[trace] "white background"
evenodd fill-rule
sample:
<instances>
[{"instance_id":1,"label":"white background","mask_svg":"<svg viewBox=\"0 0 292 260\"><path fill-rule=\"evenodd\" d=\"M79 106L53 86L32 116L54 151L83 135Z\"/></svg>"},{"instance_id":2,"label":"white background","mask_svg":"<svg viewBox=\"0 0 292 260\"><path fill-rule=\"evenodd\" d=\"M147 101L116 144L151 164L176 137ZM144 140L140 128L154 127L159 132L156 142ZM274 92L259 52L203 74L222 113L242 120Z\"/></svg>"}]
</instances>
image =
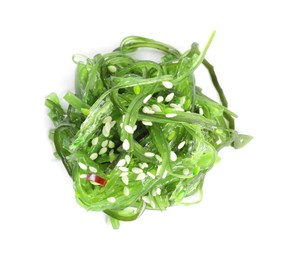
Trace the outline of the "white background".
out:
<instances>
[{"instance_id":1,"label":"white background","mask_svg":"<svg viewBox=\"0 0 292 260\"><path fill-rule=\"evenodd\" d=\"M1 108L0 133L1 165L0 198L1 202L0 225L0 259L222 259L226 260L255 259L292 259L292 226L291 202L292 198L291 141L291 53L291 8L288 1L128 1L37 1L27 0L23 1L2 1L0 6ZM71 182L60 162L55 160L47 136L50 125L43 102L46 95L54 91L62 96L69 89L73 89L74 65L71 60L72 54L79 53L91 56L98 52L105 53L115 48L123 37L130 35L139 35L170 43L184 52L194 40L203 46L214 28L218 32L206 57L215 65L220 82L229 98L230 108L239 115L238 128L241 132L253 135L255 139L242 150L227 149L221 152L222 161L206 177L204 188L204 199L199 205L169 209L165 212L147 212L138 220L132 223L122 223L120 230L116 231L106 224L102 213L87 212L76 204ZM198 82L209 87L203 70L197 70Z\"/></svg>"}]
</instances>

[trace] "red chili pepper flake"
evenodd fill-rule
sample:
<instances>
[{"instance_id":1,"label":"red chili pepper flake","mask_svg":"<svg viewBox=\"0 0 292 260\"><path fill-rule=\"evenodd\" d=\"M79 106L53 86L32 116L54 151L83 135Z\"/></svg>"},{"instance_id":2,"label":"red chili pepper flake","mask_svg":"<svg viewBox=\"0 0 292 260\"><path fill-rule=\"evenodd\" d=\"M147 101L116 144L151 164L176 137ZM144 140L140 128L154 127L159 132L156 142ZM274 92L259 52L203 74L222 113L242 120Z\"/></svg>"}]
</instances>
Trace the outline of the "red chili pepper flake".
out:
<instances>
[{"instance_id":1,"label":"red chili pepper flake","mask_svg":"<svg viewBox=\"0 0 292 260\"><path fill-rule=\"evenodd\" d=\"M107 181L104 179L94 174L90 174L92 173L88 174L86 179L89 181L91 181L101 185L101 186L105 186Z\"/></svg>"}]
</instances>

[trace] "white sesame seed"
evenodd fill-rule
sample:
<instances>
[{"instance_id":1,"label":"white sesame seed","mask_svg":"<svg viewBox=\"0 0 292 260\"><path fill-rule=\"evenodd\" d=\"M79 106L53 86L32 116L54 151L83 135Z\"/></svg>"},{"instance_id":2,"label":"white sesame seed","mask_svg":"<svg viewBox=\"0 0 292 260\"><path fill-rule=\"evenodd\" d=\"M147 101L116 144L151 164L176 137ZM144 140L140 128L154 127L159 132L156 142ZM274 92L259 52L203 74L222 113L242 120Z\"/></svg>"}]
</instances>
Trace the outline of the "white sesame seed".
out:
<instances>
[{"instance_id":1,"label":"white sesame seed","mask_svg":"<svg viewBox=\"0 0 292 260\"><path fill-rule=\"evenodd\" d=\"M158 96L157 99L157 103L159 103L163 102L164 99L163 96Z\"/></svg>"},{"instance_id":2,"label":"white sesame seed","mask_svg":"<svg viewBox=\"0 0 292 260\"><path fill-rule=\"evenodd\" d=\"M139 174L143 172L144 171L140 168L134 167L133 169L132 167L132 172L136 174Z\"/></svg>"},{"instance_id":3,"label":"white sesame seed","mask_svg":"<svg viewBox=\"0 0 292 260\"><path fill-rule=\"evenodd\" d=\"M107 122L103 128L102 130L102 134L106 137L108 137L110 133L111 128L110 124L112 123L108 122Z\"/></svg>"},{"instance_id":4,"label":"white sesame seed","mask_svg":"<svg viewBox=\"0 0 292 260\"><path fill-rule=\"evenodd\" d=\"M124 187L124 188L123 192L125 196L128 196L130 192L129 191L128 187Z\"/></svg>"},{"instance_id":5,"label":"white sesame seed","mask_svg":"<svg viewBox=\"0 0 292 260\"><path fill-rule=\"evenodd\" d=\"M165 117L168 118L172 118L177 116L177 114L173 113L168 113L170 114L166 114Z\"/></svg>"},{"instance_id":6,"label":"white sesame seed","mask_svg":"<svg viewBox=\"0 0 292 260\"><path fill-rule=\"evenodd\" d=\"M123 123L120 123L120 128L123 128Z\"/></svg>"},{"instance_id":7,"label":"white sesame seed","mask_svg":"<svg viewBox=\"0 0 292 260\"><path fill-rule=\"evenodd\" d=\"M179 106L179 105L174 103L170 103L169 106L173 108L178 108Z\"/></svg>"},{"instance_id":8,"label":"white sesame seed","mask_svg":"<svg viewBox=\"0 0 292 260\"><path fill-rule=\"evenodd\" d=\"M152 96L152 94L150 94L144 98L143 103L145 104L149 101Z\"/></svg>"},{"instance_id":9,"label":"white sesame seed","mask_svg":"<svg viewBox=\"0 0 292 260\"><path fill-rule=\"evenodd\" d=\"M127 164L129 164L131 159L129 155L126 155L125 158Z\"/></svg>"},{"instance_id":10,"label":"white sesame seed","mask_svg":"<svg viewBox=\"0 0 292 260\"><path fill-rule=\"evenodd\" d=\"M158 165L156 175L158 175L160 171L162 166L160 165Z\"/></svg>"},{"instance_id":11,"label":"white sesame seed","mask_svg":"<svg viewBox=\"0 0 292 260\"><path fill-rule=\"evenodd\" d=\"M142 169L144 169L144 167L142 163L139 163L139 167Z\"/></svg>"},{"instance_id":12,"label":"white sesame seed","mask_svg":"<svg viewBox=\"0 0 292 260\"><path fill-rule=\"evenodd\" d=\"M174 108L174 110L184 112L184 109L180 107L176 107L178 108Z\"/></svg>"},{"instance_id":13,"label":"white sesame seed","mask_svg":"<svg viewBox=\"0 0 292 260\"><path fill-rule=\"evenodd\" d=\"M156 154L155 157L161 164L162 160L161 156Z\"/></svg>"},{"instance_id":14,"label":"white sesame seed","mask_svg":"<svg viewBox=\"0 0 292 260\"><path fill-rule=\"evenodd\" d=\"M122 176L122 180L125 185L128 185L129 181L129 180L128 176Z\"/></svg>"},{"instance_id":15,"label":"white sesame seed","mask_svg":"<svg viewBox=\"0 0 292 260\"><path fill-rule=\"evenodd\" d=\"M186 98L185 96L184 96L180 98L180 104L183 105L185 104Z\"/></svg>"},{"instance_id":16,"label":"white sesame seed","mask_svg":"<svg viewBox=\"0 0 292 260\"><path fill-rule=\"evenodd\" d=\"M159 106L155 104L154 103L151 107L153 111L158 112L162 112Z\"/></svg>"},{"instance_id":17,"label":"white sesame seed","mask_svg":"<svg viewBox=\"0 0 292 260\"><path fill-rule=\"evenodd\" d=\"M199 114L202 115L204 114L204 111L200 106L199 110Z\"/></svg>"},{"instance_id":18,"label":"white sesame seed","mask_svg":"<svg viewBox=\"0 0 292 260\"><path fill-rule=\"evenodd\" d=\"M156 190L152 190L151 193L154 198L157 194L156 195Z\"/></svg>"},{"instance_id":19,"label":"white sesame seed","mask_svg":"<svg viewBox=\"0 0 292 260\"><path fill-rule=\"evenodd\" d=\"M142 112L146 114L153 114L156 112L154 111L149 107L145 106L144 108L143 106Z\"/></svg>"},{"instance_id":20,"label":"white sesame seed","mask_svg":"<svg viewBox=\"0 0 292 260\"><path fill-rule=\"evenodd\" d=\"M80 162L78 162L79 167L83 170L87 170L87 166L84 164Z\"/></svg>"},{"instance_id":21,"label":"white sesame seed","mask_svg":"<svg viewBox=\"0 0 292 260\"><path fill-rule=\"evenodd\" d=\"M98 156L98 154L96 153L92 153L90 156L91 161L92 160L95 160Z\"/></svg>"},{"instance_id":22,"label":"white sesame seed","mask_svg":"<svg viewBox=\"0 0 292 260\"><path fill-rule=\"evenodd\" d=\"M114 150L110 150L109 155L109 156L113 156L114 154Z\"/></svg>"},{"instance_id":23,"label":"white sesame seed","mask_svg":"<svg viewBox=\"0 0 292 260\"><path fill-rule=\"evenodd\" d=\"M123 172L128 172L130 170L126 167L122 166L118 168Z\"/></svg>"},{"instance_id":24,"label":"white sesame seed","mask_svg":"<svg viewBox=\"0 0 292 260\"><path fill-rule=\"evenodd\" d=\"M91 184L97 186L101 185L100 184L95 182L96 181L90 181Z\"/></svg>"},{"instance_id":25,"label":"white sesame seed","mask_svg":"<svg viewBox=\"0 0 292 260\"><path fill-rule=\"evenodd\" d=\"M142 164L143 168L148 168L150 166L146 163L144 163Z\"/></svg>"},{"instance_id":26,"label":"white sesame seed","mask_svg":"<svg viewBox=\"0 0 292 260\"><path fill-rule=\"evenodd\" d=\"M165 179L168 173L168 172L169 171L165 170L162 176L162 179Z\"/></svg>"},{"instance_id":27,"label":"white sesame seed","mask_svg":"<svg viewBox=\"0 0 292 260\"><path fill-rule=\"evenodd\" d=\"M144 202L150 204L150 200L147 196L143 196L142 199Z\"/></svg>"},{"instance_id":28,"label":"white sesame seed","mask_svg":"<svg viewBox=\"0 0 292 260\"><path fill-rule=\"evenodd\" d=\"M186 142L185 141L181 142L178 146L178 149L182 149L184 146Z\"/></svg>"},{"instance_id":29,"label":"white sesame seed","mask_svg":"<svg viewBox=\"0 0 292 260\"><path fill-rule=\"evenodd\" d=\"M112 121L112 117L111 116L107 116L107 118L106 116L102 122L104 124L108 123L106 122L111 122Z\"/></svg>"},{"instance_id":30,"label":"white sesame seed","mask_svg":"<svg viewBox=\"0 0 292 260\"><path fill-rule=\"evenodd\" d=\"M101 155L107 152L108 148L106 147L102 147L99 152L99 155Z\"/></svg>"},{"instance_id":31,"label":"white sesame seed","mask_svg":"<svg viewBox=\"0 0 292 260\"><path fill-rule=\"evenodd\" d=\"M124 166L126 164L126 160L124 159L120 159L122 160L119 160L116 166L121 167L119 166Z\"/></svg>"},{"instance_id":32,"label":"white sesame seed","mask_svg":"<svg viewBox=\"0 0 292 260\"><path fill-rule=\"evenodd\" d=\"M153 179L155 179L155 174L154 176L151 172L147 171L147 175Z\"/></svg>"},{"instance_id":33,"label":"white sesame seed","mask_svg":"<svg viewBox=\"0 0 292 260\"><path fill-rule=\"evenodd\" d=\"M158 187L156 190L157 195L161 195L161 189Z\"/></svg>"},{"instance_id":34,"label":"white sesame seed","mask_svg":"<svg viewBox=\"0 0 292 260\"><path fill-rule=\"evenodd\" d=\"M152 122L148 121L142 121L142 125L143 124L147 126L152 126L153 125Z\"/></svg>"},{"instance_id":35,"label":"white sesame seed","mask_svg":"<svg viewBox=\"0 0 292 260\"><path fill-rule=\"evenodd\" d=\"M216 142L217 145L220 145L222 142L221 138L220 140L219 138Z\"/></svg>"},{"instance_id":36,"label":"white sesame seed","mask_svg":"<svg viewBox=\"0 0 292 260\"><path fill-rule=\"evenodd\" d=\"M124 128L126 132L130 133L128 134L133 134L134 132L133 128L129 125L126 125Z\"/></svg>"},{"instance_id":37,"label":"white sesame seed","mask_svg":"<svg viewBox=\"0 0 292 260\"><path fill-rule=\"evenodd\" d=\"M128 176L128 172L122 172L120 175L120 177L127 176Z\"/></svg>"},{"instance_id":38,"label":"white sesame seed","mask_svg":"<svg viewBox=\"0 0 292 260\"><path fill-rule=\"evenodd\" d=\"M140 173L137 177L136 180L144 180L146 176L144 172Z\"/></svg>"},{"instance_id":39,"label":"white sesame seed","mask_svg":"<svg viewBox=\"0 0 292 260\"><path fill-rule=\"evenodd\" d=\"M106 201L110 201L108 202L112 203L116 202L116 198L114 197L110 197L106 199L108 200Z\"/></svg>"},{"instance_id":40,"label":"white sesame seed","mask_svg":"<svg viewBox=\"0 0 292 260\"><path fill-rule=\"evenodd\" d=\"M111 129L112 128L112 126L113 128L116 123L116 121L111 121L110 124Z\"/></svg>"},{"instance_id":41,"label":"white sesame seed","mask_svg":"<svg viewBox=\"0 0 292 260\"><path fill-rule=\"evenodd\" d=\"M137 125L134 125L133 129L134 133L137 129Z\"/></svg>"},{"instance_id":42,"label":"white sesame seed","mask_svg":"<svg viewBox=\"0 0 292 260\"><path fill-rule=\"evenodd\" d=\"M102 147L106 147L107 146L109 141L108 140L104 140L106 141L103 141L101 145Z\"/></svg>"},{"instance_id":43,"label":"white sesame seed","mask_svg":"<svg viewBox=\"0 0 292 260\"><path fill-rule=\"evenodd\" d=\"M115 143L111 141L109 141L108 146L110 148L114 148L115 147Z\"/></svg>"},{"instance_id":44,"label":"white sesame seed","mask_svg":"<svg viewBox=\"0 0 292 260\"><path fill-rule=\"evenodd\" d=\"M108 69L111 73L115 73L117 70L117 68L115 66L111 65L107 67L109 68Z\"/></svg>"},{"instance_id":45,"label":"white sesame seed","mask_svg":"<svg viewBox=\"0 0 292 260\"><path fill-rule=\"evenodd\" d=\"M171 93L167 95L165 99L165 102L169 102L173 99L174 95L174 93Z\"/></svg>"},{"instance_id":46,"label":"white sesame seed","mask_svg":"<svg viewBox=\"0 0 292 260\"><path fill-rule=\"evenodd\" d=\"M82 180L83 179L87 178L87 174L82 174L79 176Z\"/></svg>"},{"instance_id":47,"label":"white sesame seed","mask_svg":"<svg viewBox=\"0 0 292 260\"><path fill-rule=\"evenodd\" d=\"M93 146L97 145L98 141L98 137L96 137L93 139L92 140L91 142Z\"/></svg>"},{"instance_id":48,"label":"white sesame seed","mask_svg":"<svg viewBox=\"0 0 292 260\"><path fill-rule=\"evenodd\" d=\"M91 166L90 165L89 169L91 172L96 173L97 173L97 169L95 167Z\"/></svg>"},{"instance_id":49,"label":"white sesame seed","mask_svg":"<svg viewBox=\"0 0 292 260\"><path fill-rule=\"evenodd\" d=\"M183 173L184 175L188 175L190 172L188 168L184 168L186 169L183 169Z\"/></svg>"},{"instance_id":50,"label":"white sesame seed","mask_svg":"<svg viewBox=\"0 0 292 260\"><path fill-rule=\"evenodd\" d=\"M177 156L175 152L171 151L170 153L170 157L171 161L176 161L177 160Z\"/></svg>"},{"instance_id":51,"label":"white sesame seed","mask_svg":"<svg viewBox=\"0 0 292 260\"><path fill-rule=\"evenodd\" d=\"M125 139L123 142L122 146L125 151L129 150L130 146L128 139Z\"/></svg>"},{"instance_id":52,"label":"white sesame seed","mask_svg":"<svg viewBox=\"0 0 292 260\"><path fill-rule=\"evenodd\" d=\"M166 81L162 82L163 86L168 89L170 89L174 86L173 85L170 81Z\"/></svg>"},{"instance_id":53,"label":"white sesame seed","mask_svg":"<svg viewBox=\"0 0 292 260\"><path fill-rule=\"evenodd\" d=\"M146 152L143 154L147 157L153 157L156 155L154 153L150 152Z\"/></svg>"}]
</instances>

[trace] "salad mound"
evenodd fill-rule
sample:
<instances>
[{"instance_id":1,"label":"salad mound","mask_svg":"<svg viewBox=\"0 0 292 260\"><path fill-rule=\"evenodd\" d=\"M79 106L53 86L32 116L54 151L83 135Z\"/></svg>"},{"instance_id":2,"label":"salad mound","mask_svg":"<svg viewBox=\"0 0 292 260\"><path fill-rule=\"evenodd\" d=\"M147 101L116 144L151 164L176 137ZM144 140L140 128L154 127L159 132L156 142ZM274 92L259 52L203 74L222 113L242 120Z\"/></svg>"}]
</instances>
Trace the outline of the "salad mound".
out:
<instances>
[{"instance_id":1,"label":"salad mound","mask_svg":"<svg viewBox=\"0 0 292 260\"><path fill-rule=\"evenodd\" d=\"M162 211L173 205L187 205L197 203L202 199L202 188L205 175L219 159L217 154L223 147L230 146L240 148L251 140L250 136L240 134L235 130L234 119L236 115L228 109L227 101L212 66L204 57L214 36L213 32L204 50L200 51L197 44L193 43L188 51L182 53L170 45L150 39L136 36L126 37L115 51L103 55L98 53L91 59L83 55L74 55L73 60L77 66L75 82L75 93L69 92L63 97L69 104L67 109L63 108L57 95L53 93L46 98L46 105L50 110L49 115L54 125L50 132L50 137L54 143L56 151L55 155L61 160L73 181L77 202L87 210L105 212L109 217L114 228L119 228L119 221L131 221L136 219L147 209ZM220 97L220 102L215 101L203 94L202 89L196 85L194 72L198 66L203 66L208 70L215 89ZM135 59L129 54L141 48L153 48L164 54L159 62Z\"/></svg>"}]
</instances>

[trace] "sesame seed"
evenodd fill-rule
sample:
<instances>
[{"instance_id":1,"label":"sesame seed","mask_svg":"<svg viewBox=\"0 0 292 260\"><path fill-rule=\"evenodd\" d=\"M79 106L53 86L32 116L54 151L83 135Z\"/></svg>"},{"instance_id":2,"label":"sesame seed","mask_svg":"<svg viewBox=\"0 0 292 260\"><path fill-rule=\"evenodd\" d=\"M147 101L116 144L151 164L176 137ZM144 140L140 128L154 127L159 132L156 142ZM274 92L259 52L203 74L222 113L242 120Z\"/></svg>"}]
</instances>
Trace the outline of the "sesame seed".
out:
<instances>
[{"instance_id":1,"label":"sesame seed","mask_svg":"<svg viewBox=\"0 0 292 260\"><path fill-rule=\"evenodd\" d=\"M150 94L144 98L143 103L145 104L149 101L152 96L152 94Z\"/></svg>"},{"instance_id":2,"label":"sesame seed","mask_svg":"<svg viewBox=\"0 0 292 260\"><path fill-rule=\"evenodd\" d=\"M154 198L157 194L156 195L156 190L153 189L151 192L151 193Z\"/></svg>"},{"instance_id":3,"label":"sesame seed","mask_svg":"<svg viewBox=\"0 0 292 260\"><path fill-rule=\"evenodd\" d=\"M116 121L111 121L110 124L111 129L116 123Z\"/></svg>"},{"instance_id":4,"label":"sesame seed","mask_svg":"<svg viewBox=\"0 0 292 260\"><path fill-rule=\"evenodd\" d=\"M129 155L126 155L125 158L127 164L129 164L131 159Z\"/></svg>"},{"instance_id":5,"label":"sesame seed","mask_svg":"<svg viewBox=\"0 0 292 260\"><path fill-rule=\"evenodd\" d=\"M179 106L179 105L174 103L170 103L169 106L173 108L178 108Z\"/></svg>"},{"instance_id":6,"label":"sesame seed","mask_svg":"<svg viewBox=\"0 0 292 260\"><path fill-rule=\"evenodd\" d=\"M107 118L106 116L102 122L104 124L108 123L106 122L111 122L112 121L112 117L111 116L107 116Z\"/></svg>"},{"instance_id":7,"label":"sesame seed","mask_svg":"<svg viewBox=\"0 0 292 260\"><path fill-rule=\"evenodd\" d=\"M126 132L130 133L128 134L133 134L134 132L133 128L129 125L126 125L124 128Z\"/></svg>"},{"instance_id":8,"label":"sesame seed","mask_svg":"<svg viewBox=\"0 0 292 260\"><path fill-rule=\"evenodd\" d=\"M143 124L147 126L152 126L153 125L152 122L148 121L142 121L142 125Z\"/></svg>"},{"instance_id":9,"label":"sesame seed","mask_svg":"<svg viewBox=\"0 0 292 260\"><path fill-rule=\"evenodd\" d=\"M158 165L156 175L158 175L160 171L162 166L160 165Z\"/></svg>"},{"instance_id":10,"label":"sesame seed","mask_svg":"<svg viewBox=\"0 0 292 260\"><path fill-rule=\"evenodd\" d=\"M169 102L173 99L174 95L174 93L171 93L167 95L165 99L165 102Z\"/></svg>"},{"instance_id":11,"label":"sesame seed","mask_svg":"<svg viewBox=\"0 0 292 260\"><path fill-rule=\"evenodd\" d=\"M124 188L123 192L125 196L128 196L130 192L129 191L128 187L124 187Z\"/></svg>"},{"instance_id":12,"label":"sesame seed","mask_svg":"<svg viewBox=\"0 0 292 260\"><path fill-rule=\"evenodd\" d=\"M173 85L170 81L166 81L162 82L163 86L168 89L170 89L174 86Z\"/></svg>"},{"instance_id":13,"label":"sesame seed","mask_svg":"<svg viewBox=\"0 0 292 260\"><path fill-rule=\"evenodd\" d=\"M82 180L83 179L87 178L87 174L82 174L79 176Z\"/></svg>"},{"instance_id":14,"label":"sesame seed","mask_svg":"<svg viewBox=\"0 0 292 260\"><path fill-rule=\"evenodd\" d=\"M100 185L100 184L93 181L90 181L91 184L96 186Z\"/></svg>"},{"instance_id":15,"label":"sesame seed","mask_svg":"<svg viewBox=\"0 0 292 260\"><path fill-rule=\"evenodd\" d=\"M119 166L124 166L126 164L126 160L125 159L121 159L121 161L120 159L116 166L121 167Z\"/></svg>"},{"instance_id":16,"label":"sesame seed","mask_svg":"<svg viewBox=\"0 0 292 260\"><path fill-rule=\"evenodd\" d=\"M146 163L144 163L142 164L143 168L148 168L150 166Z\"/></svg>"},{"instance_id":17,"label":"sesame seed","mask_svg":"<svg viewBox=\"0 0 292 260\"><path fill-rule=\"evenodd\" d=\"M157 195L161 195L161 189L158 187L156 190Z\"/></svg>"},{"instance_id":18,"label":"sesame seed","mask_svg":"<svg viewBox=\"0 0 292 260\"><path fill-rule=\"evenodd\" d=\"M93 139L92 140L91 142L93 146L97 145L98 141L98 137L96 137Z\"/></svg>"},{"instance_id":19,"label":"sesame seed","mask_svg":"<svg viewBox=\"0 0 292 260\"><path fill-rule=\"evenodd\" d=\"M158 104L159 103L163 102L164 99L163 96L158 96L157 99Z\"/></svg>"},{"instance_id":20,"label":"sesame seed","mask_svg":"<svg viewBox=\"0 0 292 260\"><path fill-rule=\"evenodd\" d=\"M180 101L181 105L184 105L186 100L186 97L184 96L180 98Z\"/></svg>"},{"instance_id":21,"label":"sesame seed","mask_svg":"<svg viewBox=\"0 0 292 260\"><path fill-rule=\"evenodd\" d=\"M150 204L153 209L157 208L156 207L155 202L152 200L150 200Z\"/></svg>"},{"instance_id":22,"label":"sesame seed","mask_svg":"<svg viewBox=\"0 0 292 260\"><path fill-rule=\"evenodd\" d=\"M137 177L136 180L144 180L146 176L144 172L140 173Z\"/></svg>"},{"instance_id":23,"label":"sesame seed","mask_svg":"<svg viewBox=\"0 0 292 260\"><path fill-rule=\"evenodd\" d=\"M122 180L125 185L128 185L129 181L129 180L128 176L122 176Z\"/></svg>"},{"instance_id":24,"label":"sesame seed","mask_svg":"<svg viewBox=\"0 0 292 260\"><path fill-rule=\"evenodd\" d=\"M183 173L184 175L188 175L190 172L188 168L184 168L186 169L183 169Z\"/></svg>"},{"instance_id":25,"label":"sesame seed","mask_svg":"<svg viewBox=\"0 0 292 260\"><path fill-rule=\"evenodd\" d=\"M127 176L128 174L128 172L122 172L120 175L120 177Z\"/></svg>"},{"instance_id":26,"label":"sesame seed","mask_svg":"<svg viewBox=\"0 0 292 260\"><path fill-rule=\"evenodd\" d=\"M221 139L218 139L216 142L217 146L218 145L222 143Z\"/></svg>"},{"instance_id":27,"label":"sesame seed","mask_svg":"<svg viewBox=\"0 0 292 260\"><path fill-rule=\"evenodd\" d=\"M142 199L144 202L150 204L150 200L147 196L143 196Z\"/></svg>"},{"instance_id":28,"label":"sesame seed","mask_svg":"<svg viewBox=\"0 0 292 260\"><path fill-rule=\"evenodd\" d=\"M130 170L126 167L122 166L118 168L123 172L128 172Z\"/></svg>"},{"instance_id":29,"label":"sesame seed","mask_svg":"<svg viewBox=\"0 0 292 260\"><path fill-rule=\"evenodd\" d=\"M155 175L154 175L150 172L148 170L146 174L153 179L155 179Z\"/></svg>"},{"instance_id":30,"label":"sesame seed","mask_svg":"<svg viewBox=\"0 0 292 260\"><path fill-rule=\"evenodd\" d=\"M178 149L182 149L184 146L186 142L185 141L181 142L178 146Z\"/></svg>"},{"instance_id":31,"label":"sesame seed","mask_svg":"<svg viewBox=\"0 0 292 260\"><path fill-rule=\"evenodd\" d=\"M162 176L162 179L165 179L168 173L168 172L169 171L165 170Z\"/></svg>"},{"instance_id":32,"label":"sesame seed","mask_svg":"<svg viewBox=\"0 0 292 260\"><path fill-rule=\"evenodd\" d=\"M114 197L110 197L106 199L108 200L106 201L110 201L108 202L112 203L116 202L116 198Z\"/></svg>"},{"instance_id":33,"label":"sesame seed","mask_svg":"<svg viewBox=\"0 0 292 260\"><path fill-rule=\"evenodd\" d=\"M170 153L170 157L171 161L176 161L177 160L177 156L175 152L171 151Z\"/></svg>"},{"instance_id":34,"label":"sesame seed","mask_svg":"<svg viewBox=\"0 0 292 260\"><path fill-rule=\"evenodd\" d=\"M99 152L99 155L101 155L107 152L108 148L106 147L102 147Z\"/></svg>"},{"instance_id":35,"label":"sesame seed","mask_svg":"<svg viewBox=\"0 0 292 260\"><path fill-rule=\"evenodd\" d=\"M154 153L150 152L146 152L143 154L147 157L153 157L156 155Z\"/></svg>"},{"instance_id":36,"label":"sesame seed","mask_svg":"<svg viewBox=\"0 0 292 260\"><path fill-rule=\"evenodd\" d=\"M103 128L102 130L102 134L106 137L108 137L110 133L111 128L110 123L111 125L111 122L107 122Z\"/></svg>"},{"instance_id":37,"label":"sesame seed","mask_svg":"<svg viewBox=\"0 0 292 260\"><path fill-rule=\"evenodd\" d=\"M113 156L114 154L114 150L110 150L109 155L109 156Z\"/></svg>"},{"instance_id":38,"label":"sesame seed","mask_svg":"<svg viewBox=\"0 0 292 260\"><path fill-rule=\"evenodd\" d=\"M133 169L132 167L132 172L136 174L139 174L143 172L144 171L140 168L134 167Z\"/></svg>"},{"instance_id":39,"label":"sesame seed","mask_svg":"<svg viewBox=\"0 0 292 260\"><path fill-rule=\"evenodd\" d=\"M133 129L134 133L137 129L137 125L134 125Z\"/></svg>"},{"instance_id":40,"label":"sesame seed","mask_svg":"<svg viewBox=\"0 0 292 260\"><path fill-rule=\"evenodd\" d=\"M111 73L115 73L117 70L117 68L115 66L111 65L107 67L109 68L108 69Z\"/></svg>"},{"instance_id":41,"label":"sesame seed","mask_svg":"<svg viewBox=\"0 0 292 260\"><path fill-rule=\"evenodd\" d=\"M204 114L204 111L200 106L199 110L199 114L202 115Z\"/></svg>"},{"instance_id":42,"label":"sesame seed","mask_svg":"<svg viewBox=\"0 0 292 260\"><path fill-rule=\"evenodd\" d=\"M144 167L142 163L139 163L139 167L142 169L144 169Z\"/></svg>"},{"instance_id":43,"label":"sesame seed","mask_svg":"<svg viewBox=\"0 0 292 260\"><path fill-rule=\"evenodd\" d=\"M90 156L91 161L92 160L95 160L98 156L98 154L96 153L92 153Z\"/></svg>"},{"instance_id":44,"label":"sesame seed","mask_svg":"<svg viewBox=\"0 0 292 260\"><path fill-rule=\"evenodd\" d=\"M90 166L89 169L91 172L96 173L97 171L98 170L94 167Z\"/></svg>"},{"instance_id":45,"label":"sesame seed","mask_svg":"<svg viewBox=\"0 0 292 260\"><path fill-rule=\"evenodd\" d=\"M161 164L162 160L161 156L156 154L155 157Z\"/></svg>"},{"instance_id":46,"label":"sesame seed","mask_svg":"<svg viewBox=\"0 0 292 260\"><path fill-rule=\"evenodd\" d=\"M110 148L114 148L115 147L115 143L111 141L109 141L108 146Z\"/></svg>"},{"instance_id":47,"label":"sesame seed","mask_svg":"<svg viewBox=\"0 0 292 260\"><path fill-rule=\"evenodd\" d=\"M178 108L174 108L174 110L184 112L184 109L180 107L176 107Z\"/></svg>"},{"instance_id":48,"label":"sesame seed","mask_svg":"<svg viewBox=\"0 0 292 260\"><path fill-rule=\"evenodd\" d=\"M79 167L83 170L87 170L87 166L84 164L80 162L78 162Z\"/></svg>"},{"instance_id":49,"label":"sesame seed","mask_svg":"<svg viewBox=\"0 0 292 260\"><path fill-rule=\"evenodd\" d=\"M174 113L170 113L165 115L167 119L168 118L172 118L177 116L178 115Z\"/></svg>"},{"instance_id":50,"label":"sesame seed","mask_svg":"<svg viewBox=\"0 0 292 260\"><path fill-rule=\"evenodd\" d=\"M122 146L125 151L129 150L130 146L128 139L125 139L123 142Z\"/></svg>"},{"instance_id":51,"label":"sesame seed","mask_svg":"<svg viewBox=\"0 0 292 260\"><path fill-rule=\"evenodd\" d=\"M155 104L154 103L151 107L153 111L158 112L162 112L159 106Z\"/></svg>"},{"instance_id":52,"label":"sesame seed","mask_svg":"<svg viewBox=\"0 0 292 260\"><path fill-rule=\"evenodd\" d=\"M106 147L107 146L109 141L108 140L104 140L106 141L103 141L101 145L102 147Z\"/></svg>"},{"instance_id":53,"label":"sesame seed","mask_svg":"<svg viewBox=\"0 0 292 260\"><path fill-rule=\"evenodd\" d=\"M153 114L156 112L154 111L149 107L145 106L144 108L143 106L142 112L146 114Z\"/></svg>"},{"instance_id":54,"label":"sesame seed","mask_svg":"<svg viewBox=\"0 0 292 260\"><path fill-rule=\"evenodd\" d=\"M123 128L123 123L120 123L120 128Z\"/></svg>"}]
</instances>

